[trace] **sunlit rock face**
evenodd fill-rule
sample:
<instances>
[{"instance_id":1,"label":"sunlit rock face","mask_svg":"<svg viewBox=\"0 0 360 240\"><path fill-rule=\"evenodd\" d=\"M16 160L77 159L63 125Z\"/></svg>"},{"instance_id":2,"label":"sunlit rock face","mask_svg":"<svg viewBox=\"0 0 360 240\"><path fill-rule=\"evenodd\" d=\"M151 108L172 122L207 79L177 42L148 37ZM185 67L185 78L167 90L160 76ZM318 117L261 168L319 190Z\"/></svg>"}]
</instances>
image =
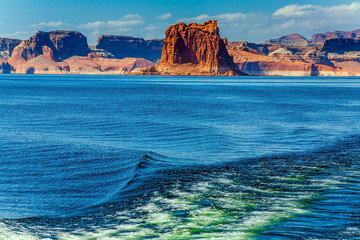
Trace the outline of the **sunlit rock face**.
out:
<instances>
[{"instance_id":1,"label":"sunlit rock face","mask_svg":"<svg viewBox=\"0 0 360 240\"><path fill-rule=\"evenodd\" d=\"M47 55L52 60L57 61L61 61L65 59L69 58L73 56L86 56L90 51L88 46L86 37L82 34L78 32L72 31L54 31L52 32L38 32L32 37L28 40L22 41L18 46L14 48L10 62L25 61L35 58L41 55Z\"/></svg>"},{"instance_id":2,"label":"sunlit rock face","mask_svg":"<svg viewBox=\"0 0 360 240\"><path fill-rule=\"evenodd\" d=\"M157 67L157 71L162 74L177 75L243 75L243 74L234 63L226 48L227 41L219 36L219 29L217 25L217 21L213 20L214 21L208 21L202 24L191 23L191 24L180 23L170 26L167 30L164 45L160 62Z\"/></svg>"},{"instance_id":3,"label":"sunlit rock face","mask_svg":"<svg viewBox=\"0 0 360 240\"><path fill-rule=\"evenodd\" d=\"M304 37L298 34L293 34L289 35L281 37L282 38L268 40L267 42L272 43L279 43L285 46L307 46L309 45L309 41Z\"/></svg>"}]
</instances>

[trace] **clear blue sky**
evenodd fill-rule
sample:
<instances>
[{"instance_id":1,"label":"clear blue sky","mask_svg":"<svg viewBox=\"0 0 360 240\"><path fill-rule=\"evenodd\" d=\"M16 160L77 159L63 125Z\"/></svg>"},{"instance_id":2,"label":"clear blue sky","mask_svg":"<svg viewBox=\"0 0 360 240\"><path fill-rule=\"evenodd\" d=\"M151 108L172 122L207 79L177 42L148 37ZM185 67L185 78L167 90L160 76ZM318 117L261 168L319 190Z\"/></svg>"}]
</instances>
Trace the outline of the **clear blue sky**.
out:
<instances>
[{"instance_id":1,"label":"clear blue sky","mask_svg":"<svg viewBox=\"0 0 360 240\"><path fill-rule=\"evenodd\" d=\"M36 31L65 30L78 30L87 36L90 44L94 44L99 35L104 34L127 35L146 38L163 38L165 31L169 25L182 21L187 23L194 22L203 22L210 19L218 19L221 35L232 41L241 41L262 42L271 38L276 38L287 34L298 33L308 37L317 32L340 30L352 30L360 28L360 1L336 0L321 0L317 1L299 0L221 0L204 0L200 1L192 0L165 1L157 0L150 1L140 0L35 0L2 0L0 8L0 37L8 37L26 39L33 35Z\"/></svg>"}]
</instances>

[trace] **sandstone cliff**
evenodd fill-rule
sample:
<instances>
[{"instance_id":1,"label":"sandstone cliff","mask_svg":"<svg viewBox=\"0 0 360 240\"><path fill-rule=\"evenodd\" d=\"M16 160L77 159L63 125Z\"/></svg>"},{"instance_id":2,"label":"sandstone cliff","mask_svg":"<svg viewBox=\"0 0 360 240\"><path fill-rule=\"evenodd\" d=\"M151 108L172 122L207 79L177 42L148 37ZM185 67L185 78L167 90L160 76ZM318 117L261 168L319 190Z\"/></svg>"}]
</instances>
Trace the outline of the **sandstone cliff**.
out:
<instances>
[{"instance_id":1,"label":"sandstone cliff","mask_svg":"<svg viewBox=\"0 0 360 240\"><path fill-rule=\"evenodd\" d=\"M0 71L9 73L42 74L120 74L132 71L137 68L145 68L155 66L155 64L147 60L135 58L114 59L104 58L90 53L86 37L79 32L65 31L54 31L52 32L38 32L28 40L23 41L13 50L12 55L8 62L2 63Z\"/></svg>"},{"instance_id":2,"label":"sandstone cliff","mask_svg":"<svg viewBox=\"0 0 360 240\"><path fill-rule=\"evenodd\" d=\"M281 48L285 47L281 44L277 43L268 43L268 42L260 44L253 43L245 41L243 42L228 42L227 48L229 49L233 49L242 50L255 53L259 53L267 55L272 52L280 48Z\"/></svg>"},{"instance_id":3,"label":"sandstone cliff","mask_svg":"<svg viewBox=\"0 0 360 240\"><path fill-rule=\"evenodd\" d=\"M322 45L326 39L331 38L355 38L360 37L360 29L352 31L349 32L343 31L328 32L324 33L320 33L314 34L310 40L311 43L315 45Z\"/></svg>"},{"instance_id":4,"label":"sandstone cliff","mask_svg":"<svg viewBox=\"0 0 360 240\"><path fill-rule=\"evenodd\" d=\"M150 40L146 40L146 47L147 45L146 55L144 58L154 61L160 61L163 47L164 43L164 39L152 39Z\"/></svg>"},{"instance_id":5,"label":"sandstone cliff","mask_svg":"<svg viewBox=\"0 0 360 240\"><path fill-rule=\"evenodd\" d=\"M336 38L326 40L322 47L311 46L305 47L286 47L282 45L272 45L269 49L269 43L259 44L253 44L245 42L231 43L228 46L228 51L234 57L234 61L239 67L241 71L250 74L277 75L288 76L360 76L360 60L359 41L356 39L342 39ZM270 49L268 54L265 53Z\"/></svg>"},{"instance_id":6,"label":"sandstone cliff","mask_svg":"<svg viewBox=\"0 0 360 240\"><path fill-rule=\"evenodd\" d=\"M41 55L37 57L27 61L22 64L15 65L10 69L11 73L30 74L95 74L99 75L106 74L123 74L128 73L135 70L142 69L155 66L155 64L145 59L136 58L113 59L98 57L95 58L90 56L86 57L75 56L60 62L53 61L46 56Z\"/></svg>"},{"instance_id":7,"label":"sandstone cliff","mask_svg":"<svg viewBox=\"0 0 360 240\"><path fill-rule=\"evenodd\" d=\"M266 43L278 43L283 45L284 46L297 46L295 47L304 46L322 46L325 41L326 40L332 38L356 38L360 37L360 29L352 31L347 32L345 31L339 31L322 33L318 33L313 35L310 40L298 34L293 34L274 39L269 39L271 40L266 41Z\"/></svg>"},{"instance_id":8,"label":"sandstone cliff","mask_svg":"<svg viewBox=\"0 0 360 240\"><path fill-rule=\"evenodd\" d=\"M20 44L21 40L15 39L4 38L0 38L0 60L8 60L11 55L12 52L15 47Z\"/></svg>"},{"instance_id":9,"label":"sandstone cliff","mask_svg":"<svg viewBox=\"0 0 360 240\"><path fill-rule=\"evenodd\" d=\"M306 52L306 53L303 57L304 61L307 62L317 64L321 64L333 67L334 65L330 60L328 57L326 52L321 51L317 49L313 49L315 50L310 50Z\"/></svg>"},{"instance_id":10,"label":"sandstone cliff","mask_svg":"<svg viewBox=\"0 0 360 240\"><path fill-rule=\"evenodd\" d=\"M356 51L360 51L360 38L354 38L356 39L350 38L330 38L325 41L321 49L321 51L343 53L343 52Z\"/></svg>"},{"instance_id":11,"label":"sandstone cliff","mask_svg":"<svg viewBox=\"0 0 360 240\"><path fill-rule=\"evenodd\" d=\"M50 39L54 47L53 52L54 50L55 59L60 61L69 58L73 56L87 56L88 52L90 51L88 46L87 39L84 35L79 32L73 31L53 31L49 33L49 35Z\"/></svg>"},{"instance_id":12,"label":"sandstone cliff","mask_svg":"<svg viewBox=\"0 0 360 240\"><path fill-rule=\"evenodd\" d=\"M180 23L170 26L167 30L161 58L160 62L157 67L157 71L161 74L178 75L243 75L243 74L234 63L226 48L227 43L225 39L220 38L219 31L216 20L212 21L208 21L202 24L191 23L191 24Z\"/></svg>"},{"instance_id":13,"label":"sandstone cliff","mask_svg":"<svg viewBox=\"0 0 360 240\"><path fill-rule=\"evenodd\" d=\"M145 52L146 48L146 44L144 39L140 38L136 38L128 36L105 35L103 35L98 38L97 42L96 49L103 49L114 55L115 57L120 59L128 56L129 57L136 57L140 56Z\"/></svg>"},{"instance_id":14,"label":"sandstone cliff","mask_svg":"<svg viewBox=\"0 0 360 240\"><path fill-rule=\"evenodd\" d=\"M352 75L359 76L360 74L360 38L330 38L325 41L321 50L333 64L337 68L343 71L351 72Z\"/></svg>"},{"instance_id":15,"label":"sandstone cliff","mask_svg":"<svg viewBox=\"0 0 360 240\"><path fill-rule=\"evenodd\" d=\"M37 57L41 55L45 55L51 60L57 61L61 61L70 57L75 56L85 56L88 54L89 50L86 37L79 32L67 31L55 31L51 32L38 32L32 37L28 40L22 41L18 46L13 49L12 55L9 61L11 65L25 62L29 60Z\"/></svg>"},{"instance_id":16,"label":"sandstone cliff","mask_svg":"<svg viewBox=\"0 0 360 240\"><path fill-rule=\"evenodd\" d=\"M298 56L288 49L280 48L276 50L268 55L256 53L240 49L229 48L229 53L234 56L234 62L238 65L240 70L248 74L272 75L289 76L331 76L338 75L342 74L333 67L322 64L316 64L309 62L305 61L302 57ZM346 75L350 75L347 72Z\"/></svg>"},{"instance_id":17,"label":"sandstone cliff","mask_svg":"<svg viewBox=\"0 0 360 240\"><path fill-rule=\"evenodd\" d=\"M285 36L277 39L271 39L266 42L273 43L277 43L281 44L285 46L307 46L309 45L309 41L304 37L298 34L293 34Z\"/></svg>"},{"instance_id":18,"label":"sandstone cliff","mask_svg":"<svg viewBox=\"0 0 360 240\"><path fill-rule=\"evenodd\" d=\"M98 38L96 47L96 51L103 50L107 52L115 58L121 59L127 57L143 58L148 59L152 61L156 61L160 59L164 40L163 39L145 40L142 38L138 38L127 36L107 35L103 35Z\"/></svg>"},{"instance_id":19,"label":"sandstone cliff","mask_svg":"<svg viewBox=\"0 0 360 240\"><path fill-rule=\"evenodd\" d=\"M170 26L166 32L166 39L145 40L141 38L118 36L101 36L98 41L98 46L89 47L85 36L78 32L68 31L38 32L28 40L22 41L14 39L0 39L0 73L57 74L146 74L153 75L157 74L170 75L240 75L244 73L251 74L297 76L360 76L360 38L355 38L360 34L360 30L349 32L337 32L324 34L324 43L320 46L306 46L307 40L299 35L294 34L260 44L245 42L229 42L219 37L219 31L216 21L209 21L202 24L193 23L188 25L181 23ZM162 51L161 60L157 67L155 62L160 56ZM335 38L328 39L331 34L335 34Z\"/></svg>"}]
</instances>

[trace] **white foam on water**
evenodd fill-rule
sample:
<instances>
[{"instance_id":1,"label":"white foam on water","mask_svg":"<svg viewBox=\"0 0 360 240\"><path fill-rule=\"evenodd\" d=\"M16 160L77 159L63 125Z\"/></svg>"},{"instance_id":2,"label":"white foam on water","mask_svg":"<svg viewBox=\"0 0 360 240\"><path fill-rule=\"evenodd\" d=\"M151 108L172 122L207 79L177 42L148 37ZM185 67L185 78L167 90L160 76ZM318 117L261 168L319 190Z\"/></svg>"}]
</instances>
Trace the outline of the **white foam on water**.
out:
<instances>
[{"instance_id":1,"label":"white foam on water","mask_svg":"<svg viewBox=\"0 0 360 240\"><path fill-rule=\"evenodd\" d=\"M23 229L23 228L16 231L13 230L8 227L3 223L0 222L0 239L3 240L20 240L18 239L25 240L40 240L40 238L30 233L25 229Z\"/></svg>"},{"instance_id":2,"label":"white foam on water","mask_svg":"<svg viewBox=\"0 0 360 240\"><path fill-rule=\"evenodd\" d=\"M211 186L209 182L200 182L196 184L192 187L192 189L190 190L201 192L205 192L209 191L209 189Z\"/></svg>"},{"instance_id":3,"label":"white foam on water","mask_svg":"<svg viewBox=\"0 0 360 240\"><path fill-rule=\"evenodd\" d=\"M198 206L189 201L185 198L186 199L176 198L171 199L167 198L162 198L164 199L158 199L158 200L167 205L174 210L179 211L187 211L198 208Z\"/></svg>"},{"instance_id":4,"label":"white foam on water","mask_svg":"<svg viewBox=\"0 0 360 240\"><path fill-rule=\"evenodd\" d=\"M247 239L259 233L270 224L301 215L309 213L306 209L306 203L317 197L317 193L302 191L287 191L265 185L261 187L248 186L235 181L229 177L219 176L219 178L196 183L188 188L182 189L180 185L175 185L173 189L169 191L169 196L156 192L147 204L130 210L117 212L114 216L106 216L106 218L117 219L118 223L113 223L100 227L95 226L91 229L79 229L69 232L64 231L64 229L52 229L52 235L62 240L97 239L101 240L120 239L140 239L148 237L158 239L185 239L196 238L219 239ZM309 179L312 185L328 189L332 189L342 182L338 179L314 179ZM303 186L303 175L292 175L287 177L277 177L286 185L284 189L295 185ZM15 237L18 233L15 229L11 229L4 224L0 224L0 239L20 239ZM21 230L23 240L35 240L39 239L34 235ZM348 231L358 231L358 229L348 229Z\"/></svg>"},{"instance_id":5,"label":"white foam on water","mask_svg":"<svg viewBox=\"0 0 360 240\"><path fill-rule=\"evenodd\" d=\"M311 179L311 185L328 189L336 189L340 188L337 186L341 184L344 182L334 179Z\"/></svg>"}]
</instances>

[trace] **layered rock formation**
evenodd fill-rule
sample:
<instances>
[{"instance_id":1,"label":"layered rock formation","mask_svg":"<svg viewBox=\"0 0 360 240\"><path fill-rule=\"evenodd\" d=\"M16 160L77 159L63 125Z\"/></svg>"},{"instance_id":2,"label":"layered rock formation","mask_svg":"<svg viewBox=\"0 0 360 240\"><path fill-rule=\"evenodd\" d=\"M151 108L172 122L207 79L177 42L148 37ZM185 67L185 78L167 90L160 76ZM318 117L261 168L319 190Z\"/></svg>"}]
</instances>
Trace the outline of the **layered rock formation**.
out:
<instances>
[{"instance_id":1,"label":"layered rock formation","mask_svg":"<svg viewBox=\"0 0 360 240\"><path fill-rule=\"evenodd\" d=\"M240 69L247 73L257 74L296 75L302 75L306 76L311 75L334 76L360 76L360 42L359 40L360 30L356 30L349 32L339 31L315 34L310 40L295 34L289 35L278 39L274 39L262 44L255 45L247 42L245 47L240 47L246 44L240 43L233 43L229 45L230 51L235 57L235 62L239 65ZM304 45L298 42L299 36L304 41ZM271 43L271 50L268 48ZM306 46L305 41L309 44Z\"/></svg>"},{"instance_id":2,"label":"layered rock formation","mask_svg":"<svg viewBox=\"0 0 360 240\"><path fill-rule=\"evenodd\" d=\"M73 56L86 56L90 51L87 43L87 39L84 35L79 32L73 31L53 31L49 33L49 37L54 47L53 51L56 60L63 60L69 58Z\"/></svg>"},{"instance_id":3,"label":"layered rock formation","mask_svg":"<svg viewBox=\"0 0 360 240\"><path fill-rule=\"evenodd\" d=\"M325 41L326 40L332 38L356 38L360 37L360 29L352 31L347 32L345 31L339 31L322 33L318 33L313 35L310 40L298 34L293 34L281 37L280 38L267 40L266 43L278 43L288 47L293 46L297 47L304 46L322 46Z\"/></svg>"},{"instance_id":4,"label":"layered rock formation","mask_svg":"<svg viewBox=\"0 0 360 240\"><path fill-rule=\"evenodd\" d=\"M164 39L152 39L150 40L146 40L147 52L147 56L143 58L145 58L154 61L160 61L163 47L164 43Z\"/></svg>"},{"instance_id":5,"label":"layered rock formation","mask_svg":"<svg viewBox=\"0 0 360 240\"><path fill-rule=\"evenodd\" d=\"M145 68L155 66L155 64L147 60L134 58L114 59L105 58L92 54L88 46L86 37L79 32L65 31L55 31L51 32L38 32L28 40L23 41L16 47L15 47L9 60L1 65L2 72L7 72L33 74L120 74L128 72L138 68Z\"/></svg>"},{"instance_id":6,"label":"layered rock formation","mask_svg":"<svg viewBox=\"0 0 360 240\"><path fill-rule=\"evenodd\" d=\"M297 55L292 51L288 49L285 47L281 48L280 48L270 53L269 54L268 56L274 57L278 59L278 60L287 61L300 61L303 59L298 55Z\"/></svg>"},{"instance_id":7,"label":"layered rock formation","mask_svg":"<svg viewBox=\"0 0 360 240\"><path fill-rule=\"evenodd\" d=\"M285 47L281 44L274 43L270 43L266 42L261 44L251 43L246 41L244 42L228 42L227 48L230 49L243 50L248 52L259 53L267 55L272 52L280 48L281 48Z\"/></svg>"},{"instance_id":8,"label":"layered rock formation","mask_svg":"<svg viewBox=\"0 0 360 240\"><path fill-rule=\"evenodd\" d=\"M145 40L142 38L138 38L127 36L107 35L103 35L98 38L97 43L95 50L99 51L104 50L109 53L108 57L114 56L114 58L119 58L119 59L127 57L143 58L148 59L152 61L158 61L161 57L161 53L164 41L163 39Z\"/></svg>"},{"instance_id":9,"label":"layered rock formation","mask_svg":"<svg viewBox=\"0 0 360 240\"><path fill-rule=\"evenodd\" d=\"M0 38L0 60L8 60L11 55L12 52L15 47L20 44L21 40L16 39L4 38Z\"/></svg>"},{"instance_id":10,"label":"layered rock formation","mask_svg":"<svg viewBox=\"0 0 360 240\"><path fill-rule=\"evenodd\" d=\"M335 67L344 71L352 72L354 76L355 75L359 75L360 69L360 38L330 38L325 41L321 50L322 52L326 53L327 58L332 62Z\"/></svg>"},{"instance_id":11,"label":"layered rock formation","mask_svg":"<svg viewBox=\"0 0 360 240\"><path fill-rule=\"evenodd\" d=\"M229 53L234 56L234 62L238 64L239 68L246 73L251 74L277 75L290 76L360 76L360 42L358 38L354 39L348 38L334 38L325 40L323 47L310 46L306 47L298 46L287 47L280 44L276 44L268 45L271 43L257 44L252 44L245 42L234 42L229 44L228 49Z\"/></svg>"},{"instance_id":12,"label":"layered rock formation","mask_svg":"<svg viewBox=\"0 0 360 240\"><path fill-rule=\"evenodd\" d=\"M170 26L167 30L161 58L159 65L157 66L157 70L160 74L177 75L243 75L243 74L234 63L226 48L227 40L220 38L219 31L216 20L213 21L208 21L202 24L191 23L191 24L180 23Z\"/></svg>"},{"instance_id":13,"label":"layered rock formation","mask_svg":"<svg viewBox=\"0 0 360 240\"><path fill-rule=\"evenodd\" d=\"M97 42L96 49L102 49L107 51L112 54L117 58L123 58L127 56L136 57L143 55L143 54L146 50L146 44L144 39L140 38L136 38L128 36L105 35L103 35L98 38Z\"/></svg>"},{"instance_id":14,"label":"layered rock formation","mask_svg":"<svg viewBox=\"0 0 360 240\"><path fill-rule=\"evenodd\" d=\"M316 64L320 64L329 66L333 67L334 65L327 56L327 53L319 50L317 49L313 49L315 50L309 50L303 57L304 61L307 62Z\"/></svg>"},{"instance_id":15,"label":"layered rock formation","mask_svg":"<svg viewBox=\"0 0 360 240\"><path fill-rule=\"evenodd\" d=\"M52 32L38 32L32 37L28 40L22 41L18 46L13 49L12 55L9 61L11 65L12 64L16 64L30 60L37 57L41 55L46 55L50 60L59 61L69 58L73 56L85 56L89 53L89 49L86 37L79 32L67 31L54 31Z\"/></svg>"},{"instance_id":16,"label":"layered rock formation","mask_svg":"<svg viewBox=\"0 0 360 240\"><path fill-rule=\"evenodd\" d=\"M98 58L88 57L82 57L76 56L72 57L60 62L53 61L45 56L41 55L26 62L26 63L19 65L15 65L12 70L12 73L31 74L96 74L100 75L105 74L125 74L130 72L134 70L146 68L155 66L155 64L145 59L137 58L112 59L97 57Z\"/></svg>"},{"instance_id":17,"label":"layered rock formation","mask_svg":"<svg viewBox=\"0 0 360 240\"><path fill-rule=\"evenodd\" d=\"M297 76L330 76L337 75L338 71L334 68L327 65L319 64L308 62L301 57L290 50L283 47L278 49L267 55L262 53L258 53L241 49L234 48L229 45L229 52L234 58L234 62L238 65L240 70L248 74L265 75Z\"/></svg>"},{"instance_id":18,"label":"layered rock formation","mask_svg":"<svg viewBox=\"0 0 360 240\"><path fill-rule=\"evenodd\" d=\"M216 21L208 21L203 24L191 24L179 23L169 27L166 33L166 39L145 40L141 38L118 36L101 36L98 41L98 45L89 47L85 36L78 32L68 31L38 32L28 40L22 41L14 39L0 39L0 73L57 74L146 74L153 75L157 74L170 75L241 75L245 73L250 74L296 76L360 76L360 38L356 37L360 34L360 30L349 32L341 32L327 33L317 37L323 41L322 46L313 46L302 36L294 34L260 44L245 42L229 42L219 37L219 29ZM162 48L161 60L157 67L154 62L160 57ZM334 38L327 38L333 34Z\"/></svg>"},{"instance_id":19,"label":"layered rock formation","mask_svg":"<svg viewBox=\"0 0 360 240\"><path fill-rule=\"evenodd\" d=\"M350 38L330 38L325 41L321 49L322 51L340 53L352 51L360 51L360 38L354 38L356 39Z\"/></svg>"},{"instance_id":20,"label":"layered rock formation","mask_svg":"<svg viewBox=\"0 0 360 240\"><path fill-rule=\"evenodd\" d=\"M360 29L352 31L349 32L341 31L321 33L314 34L310 40L311 43L315 45L322 45L326 39L333 38L355 38L360 37Z\"/></svg>"},{"instance_id":21,"label":"layered rock formation","mask_svg":"<svg viewBox=\"0 0 360 240\"><path fill-rule=\"evenodd\" d=\"M285 36L277 39L271 39L266 42L273 43L277 43L281 44L285 46L308 46L309 44L309 40L304 37L298 34L293 34Z\"/></svg>"}]
</instances>

